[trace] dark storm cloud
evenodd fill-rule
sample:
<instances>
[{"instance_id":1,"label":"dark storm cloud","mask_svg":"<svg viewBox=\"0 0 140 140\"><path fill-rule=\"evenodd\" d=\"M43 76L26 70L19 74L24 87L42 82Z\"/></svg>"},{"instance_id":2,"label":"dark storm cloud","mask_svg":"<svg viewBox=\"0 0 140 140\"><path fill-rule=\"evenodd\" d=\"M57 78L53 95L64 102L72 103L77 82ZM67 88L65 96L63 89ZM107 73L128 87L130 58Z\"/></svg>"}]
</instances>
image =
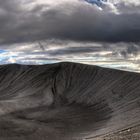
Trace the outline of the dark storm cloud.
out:
<instances>
[{"instance_id":1,"label":"dark storm cloud","mask_svg":"<svg viewBox=\"0 0 140 140\"><path fill-rule=\"evenodd\" d=\"M84 41L88 41L111 42L140 42L140 13L136 12L129 13L123 12L120 14L115 14L114 12L106 11L100 11L96 6L92 6L81 1L74 3L75 2L68 3L64 3L60 5L54 6L52 7L48 5L36 5L30 9L21 2L13 0L13 1L6 0L4 1L0 1L0 43L3 44L19 43L24 42L30 42L39 40L50 39L60 39L65 40Z\"/></svg>"},{"instance_id":2,"label":"dark storm cloud","mask_svg":"<svg viewBox=\"0 0 140 140\"><path fill-rule=\"evenodd\" d=\"M131 5L125 6L125 4L124 3L120 3L117 7L120 11L121 9L121 13L125 13L129 14L130 12L130 14L133 13L139 13L140 15L140 5Z\"/></svg>"}]
</instances>

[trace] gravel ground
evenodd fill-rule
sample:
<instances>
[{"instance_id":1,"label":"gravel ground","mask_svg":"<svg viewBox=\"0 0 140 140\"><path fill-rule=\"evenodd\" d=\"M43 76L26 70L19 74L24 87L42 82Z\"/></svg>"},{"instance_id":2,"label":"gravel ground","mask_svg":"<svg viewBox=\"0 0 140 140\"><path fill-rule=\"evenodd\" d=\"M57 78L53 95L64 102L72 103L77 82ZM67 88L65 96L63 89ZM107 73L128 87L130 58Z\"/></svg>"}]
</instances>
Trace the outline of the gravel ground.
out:
<instances>
[{"instance_id":1,"label":"gravel ground","mask_svg":"<svg viewBox=\"0 0 140 140\"><path fill-rule=\"evenodd\" d=\"M126 140L135 139L140 140L139 135L139 128L133 128L113 134L107 135L111 132L116 132L118 131L140 123L140 74L112 69L104 68L96 66L65 62L61 63L46 65L21 65L17 64L5 65L0 66L0 140L80 140L89 137L103 136L102 137L94 140L117 140L122 139Z\"/></svg>"},{"instance_id":2,"label":"gravel ground","mask_svg":"<svg viewBox=\"0 0 140 140\"><path fill-rule=\"evenodd\" d=\"M140 125L127 129L123 130L112 134L110 134L96 138L86 139L89 140L140 140Z\"/></svg>"}]
</instances>

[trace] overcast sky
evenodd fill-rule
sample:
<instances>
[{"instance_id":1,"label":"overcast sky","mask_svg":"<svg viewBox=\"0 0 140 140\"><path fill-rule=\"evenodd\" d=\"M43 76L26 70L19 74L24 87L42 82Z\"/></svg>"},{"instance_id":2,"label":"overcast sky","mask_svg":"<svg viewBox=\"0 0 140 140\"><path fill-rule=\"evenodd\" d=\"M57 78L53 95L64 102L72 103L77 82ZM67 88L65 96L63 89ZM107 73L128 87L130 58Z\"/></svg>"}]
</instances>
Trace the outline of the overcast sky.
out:
<instances>
[{"instance_id":1,"label":"overcast sky","mask_svg":"<svg viewBox=\"0 0 140 140\"><path fill-rule=\"evenodd\" d=\"M101 61L97 64L112 67L116 66L120 67L125 67L125 69L135 69L135 71L139 71L140 43L140 0L111 0L106 2L102 2L99 4L93 1L97 0L0 0L0 55L1 53L0 59L1 63L10 62L21 62L44 63L48 63L52 62L68 60L73 61L85 61L89 63L96 64L95 61Z\"/></svg>"}]
</instances>

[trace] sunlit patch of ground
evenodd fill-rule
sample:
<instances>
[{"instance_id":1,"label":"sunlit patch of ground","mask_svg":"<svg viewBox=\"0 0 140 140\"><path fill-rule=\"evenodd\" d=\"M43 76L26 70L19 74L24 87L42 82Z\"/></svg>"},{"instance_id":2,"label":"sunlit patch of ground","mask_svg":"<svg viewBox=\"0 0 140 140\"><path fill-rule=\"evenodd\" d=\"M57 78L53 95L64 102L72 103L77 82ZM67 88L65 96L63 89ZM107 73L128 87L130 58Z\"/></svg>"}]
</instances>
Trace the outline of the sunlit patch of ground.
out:
<instances>
[{"instance_id":1,"label":"sunlit patch of ground","mask_svg":"<svg viewBox=\"0 0 140 140\"><path fill-rule=\"evenodd\" d=\"M95 138L90 138L86 140L140 140L140 125L130 128L120 131L116 132L117 133L108 134L108 135Z\"/></svg>"}]
</instances>

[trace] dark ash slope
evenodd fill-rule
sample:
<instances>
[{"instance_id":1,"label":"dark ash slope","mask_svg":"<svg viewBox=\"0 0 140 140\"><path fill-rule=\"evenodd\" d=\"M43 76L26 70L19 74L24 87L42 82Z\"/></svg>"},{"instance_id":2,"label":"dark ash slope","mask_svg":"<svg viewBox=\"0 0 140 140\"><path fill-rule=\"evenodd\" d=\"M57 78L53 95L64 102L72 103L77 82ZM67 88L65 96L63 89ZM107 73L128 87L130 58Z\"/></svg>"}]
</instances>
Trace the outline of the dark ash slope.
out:
<instances>
[{"instance_id":1,"label":"dark ash slope","mask_svg":"<svg viewBox=\"0 0 140 140\"><path fill-rule=\"evenodd\" d=\"M72 63L58 63L56 64L37 66L28 66L15 64L0 66L0 140L81 140L85 138L92 137L116 131L140 123L140 74L133 73L87 65Z\"/></svg>"}]
</instances>

